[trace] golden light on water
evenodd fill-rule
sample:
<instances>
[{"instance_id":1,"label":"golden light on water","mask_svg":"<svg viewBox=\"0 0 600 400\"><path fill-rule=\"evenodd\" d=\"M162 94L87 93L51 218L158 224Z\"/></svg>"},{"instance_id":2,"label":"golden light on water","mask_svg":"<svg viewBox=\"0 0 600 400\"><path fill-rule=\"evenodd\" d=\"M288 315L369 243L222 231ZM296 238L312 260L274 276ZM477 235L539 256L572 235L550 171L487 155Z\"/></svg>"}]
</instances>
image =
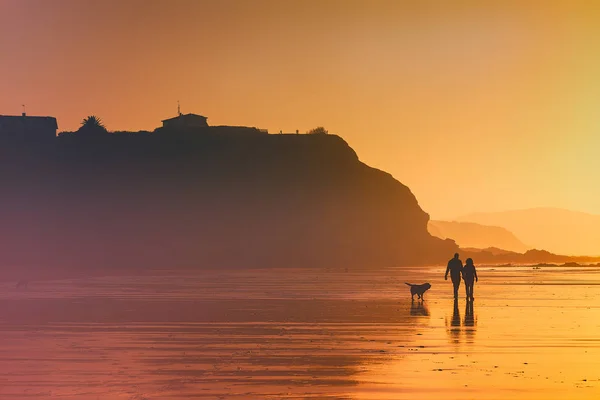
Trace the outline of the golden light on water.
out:
<instances>
[{"instance_id":1,"label":"golden light on water","mask_svg":"<svg viewBox=\"0 0 600 400\"><path fill-rule=\"evenodd\" d=\"M600 390L599 360L600 272L597 267L570 268L480 267L472 313L461 295L455 311L450 283L443 280L443 269L391 269L372 271L293 269L238 271L195 271L189 270L149 271L142 276L116 276L35 282L26 293L5 288L0 296L1 308L3 355L0 359L0 372L11 377L0 393L13 399L25 393L52 393L57 397L118 399L124 395L166 398L205 396L236 398L279 396L290 398L325 397L359 399L467 398L494 399L596 399ZM412 302L403 281L432 282L424 303Z\"/></svg>"}]
</instances>

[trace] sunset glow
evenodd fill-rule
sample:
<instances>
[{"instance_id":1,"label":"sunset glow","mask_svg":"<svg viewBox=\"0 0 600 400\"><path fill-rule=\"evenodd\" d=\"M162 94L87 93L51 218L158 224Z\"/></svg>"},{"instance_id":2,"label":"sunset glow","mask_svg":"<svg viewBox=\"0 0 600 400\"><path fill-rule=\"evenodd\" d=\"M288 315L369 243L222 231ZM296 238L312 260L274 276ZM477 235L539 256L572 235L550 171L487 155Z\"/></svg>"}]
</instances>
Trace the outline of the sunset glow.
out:
<instances>
[{"instance_id":1,"label":"sunset glow","mask_svg":"<svg viewBox=\"0 0 600 400\"><path fill-rule=\"evenodd\" d=\"M598 169L600 84L595 75L600 67L600 9L591 3L580 5L569 2L512 2L286 1L173 1L3 0L0 5L0 114L19 114L24 103L29 114L57 116L60 130L75 130L85 115L99 115L110 130L153 130L164 119L175 115L179 99L183 111L206 115L212 125L226 124L256 126L274 132L303 132L321 125L345 138L365 163L386 170L412 189L424 210L436 218L452 218L470 212L548 206L600 213L600 189L593 182Z\"/></svg>"},{"instance_id":2,"label":"sunset glow","mask_svg":"<svg viewBox=\"0 0 600 400\"><path fill-rule=\"evenodd\" d=\"M185 398L254 399L443 400L585 400L600 399L600 165L600 2L546 0L0 0L0 389L0 398L137 399L179 400Z\"/></svg>"}]
</instances>

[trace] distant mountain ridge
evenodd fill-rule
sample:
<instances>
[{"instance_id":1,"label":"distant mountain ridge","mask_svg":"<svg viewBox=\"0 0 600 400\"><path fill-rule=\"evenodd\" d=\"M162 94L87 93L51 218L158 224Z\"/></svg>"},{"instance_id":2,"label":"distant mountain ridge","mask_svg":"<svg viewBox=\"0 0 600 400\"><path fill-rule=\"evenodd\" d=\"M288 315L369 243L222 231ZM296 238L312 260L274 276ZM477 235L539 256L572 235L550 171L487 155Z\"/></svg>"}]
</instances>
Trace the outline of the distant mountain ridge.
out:
<instances>
[{"instance_id":1,"label":"distant mountain ridge","mask_svg":"<svg viewBox=\"0 0 600 400\"><path fill-rule=\"evenodd\" d=\"M538 208L508 211L502 212L474 213L457 218L457 221L500 226L510 231L533 248L542 249L559 254L582 256L600 256L600 216L583 212L566 210L558 208Z\"/></svg>"},{"instance_id":2,"label":"distant mountain ridge","mask_svg":"<svg viewBox=\"0 0 600 400\"><path fill-rule=\"evenodd\" d=\"M431 234L442 239L452 238L462 248L476 248L480 249L493 248L497 248L522 253L531 248L522 242L511 232L503 227L485 225L468 222L430 220L428 224L428 229Z\"/></svg>"},{"instance_id":3,"label":"distant mountain ridge","mask_svg":"<svg viewBox=\"0 0 600 400\"><path fill-rule=\"evenodd\" d=\"M477 264L485 263L490 264L501 264L508 263L520 265L532 265L542 263L576 263L583 265L600 262L600 257L596 256L571 256L555 254L544 250L539 250L535 249L529 250L523 253L512 252L495 248L480 249L470 248L460 248L460 255L465 259L469 257L473 258Z\"/></svg>"}]
</instances>

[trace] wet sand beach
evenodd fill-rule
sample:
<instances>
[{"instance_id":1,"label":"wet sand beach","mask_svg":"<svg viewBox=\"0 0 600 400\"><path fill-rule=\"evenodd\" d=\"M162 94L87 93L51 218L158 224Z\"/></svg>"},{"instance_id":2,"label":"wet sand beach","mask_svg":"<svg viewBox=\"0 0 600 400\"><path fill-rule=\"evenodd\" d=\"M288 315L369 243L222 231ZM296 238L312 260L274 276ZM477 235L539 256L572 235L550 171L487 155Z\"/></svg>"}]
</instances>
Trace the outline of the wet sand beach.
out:
<instances>
[{"instance_id":1,"label":"wet sand beach","mask_svg":"<svg viewBox=\"0 0 600 400\"><path fill-rule=\"evenodd\" d=\"M600 270L596 268L520 267L478 267L480 281L475 286L475 300L470 307L464 297L464 284L456 307L452 297L452 285L443 279L444 267L415 269L392 268L374 271L289 269L238 271L155 271L99 277L31 281L26 289L15 289L15 281L0 282L0 398L117 399L397 399L600 399ZM422 302L412 301L405 282L433 284Z\"/></svg>"}]
</instances>

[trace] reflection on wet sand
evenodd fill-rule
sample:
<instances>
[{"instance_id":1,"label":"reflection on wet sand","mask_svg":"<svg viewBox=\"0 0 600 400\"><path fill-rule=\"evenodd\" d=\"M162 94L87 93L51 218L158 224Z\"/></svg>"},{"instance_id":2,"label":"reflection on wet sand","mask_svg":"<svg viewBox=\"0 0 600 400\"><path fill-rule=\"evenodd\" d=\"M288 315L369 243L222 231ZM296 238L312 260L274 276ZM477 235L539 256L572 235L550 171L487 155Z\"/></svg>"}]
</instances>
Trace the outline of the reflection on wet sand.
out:
<instances>
[{"instance_id":1,"label":"reflection on wet sand","mask_svg":"<svg viewBox=\"0 0 600 400\"><path fill-rule=\"evenodd\" d=\"M253 271L183 276L110 277L78 280L37 282L27 292L4 288L0 293L0 378L11 383L0 387L0 398L64 396L75 399L159 398L164 399L191 398L263 398L267 396L291 398L327 397L350 398L345 393L358 385L360 373L369 366L384 362L385 357L415 331L405 304L397 304L396 288L383 286L383 276L371 278L366 286L364 278L338 282L338 273L316 279L313 271L305 271L301 274L279 271L276 279L269 273ZM368 287L382 287L386 296L372 296ZM421 305L418 312L427 310Z\"/></svg>"},{"instance_id":2,"label":"reflection on wet sand","mask_svg":"<svg viewBox=\"0 0 600 400\"><path fill-rule=\"evenodd\" d=\"M458 301L455 297L453 304L453 309L452 316L449 323L446 317L446 324L447 330L449 334L451 342L458 343L460 339L459 337L461 331L460 327L461 323L460 318L460 313L458 303Z\"/></svg>"},{"instance_id":3,"label":"reflection on wet sand","mask_svg":"<svg viewBox=\"0 0 600 400\"><path fill-rule=\"evenodd\" d=\"M16 290L12 281L0 284L0 398L141 399L238 398L276 398L395 399L438 398L442 392L445 399L510 399L523 396L532 399L593 399L600 391L600 344L600 270L565 274L537 271L534 283L528 273L516 268L496 273L482 269L477 307L473 302L454 302L439 270L396 270L355 272L300 270L208 272L170 271L143 275L31 282L27 290ZM402 286L407 277L420 282L424 274L432 286L427 301L412 301ZM513 296L515 285L527 285L528 290Z\"/></svg>"},{"instance_id":4,"label":"reflection on wet sand","mask_svg":"<svg viewBox=\"0 0 600 400\"><path fill-rule=\"evenodd\" d=\"M420 300L416 301L416 303L413 299L411 302L410 315L415 316L428 316L430 315L429 310L424 301Z\"/></svg>"},{"instance_id":5,"label":"reflection on wet sand","mask_svg":"<svg viewBox=\"0 0 600 400\"><path fill-rule=\"evenodd\" d=\"M465 316L463 324L466 338L467 342L473 342L476 330L477 320L474 311L474 300L467 300L466 305Z\"/></svg>"},{"instance_id":6,"label":"reflection on wet sand","mask_svg":"<svg viewBox=\"0 0 600 400\"><path fill-rule=\"evenodd\" d=\"M459 303L458 299L454 299L452 316L450 320L446 319L446 329L449 335L451 342L456 343L460 343L464 337L466 342L473 342L476 329L476 318L474 312L474 302L470 300L466 300L465 305L465 313L464 320L461 321L461 317L459 309Z\"/></svg>"}]
</instances>

